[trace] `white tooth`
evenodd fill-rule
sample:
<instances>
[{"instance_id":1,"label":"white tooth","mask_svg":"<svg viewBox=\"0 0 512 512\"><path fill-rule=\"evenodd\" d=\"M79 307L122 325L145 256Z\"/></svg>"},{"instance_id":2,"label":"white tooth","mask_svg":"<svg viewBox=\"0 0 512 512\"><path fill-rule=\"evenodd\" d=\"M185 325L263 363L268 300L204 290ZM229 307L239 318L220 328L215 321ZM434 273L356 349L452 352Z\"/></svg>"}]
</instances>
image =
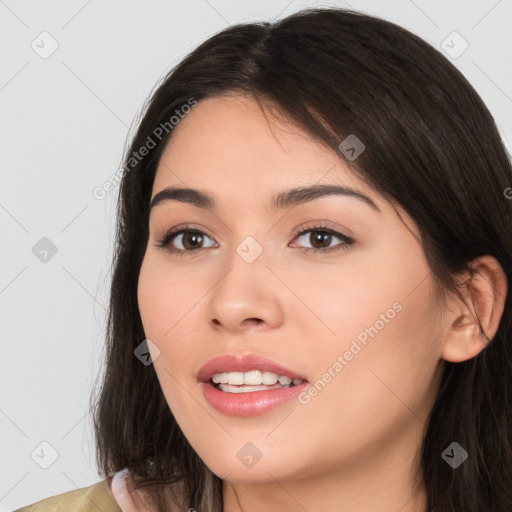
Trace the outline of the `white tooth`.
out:
<instances>
[{"instance_id":1,"label":"white tooth","mask_svg":"<svg viewBox=\"0 0 512 512\"><path fill-rule=\"evenodd\" d=\"M262 372L258 370L253 370L246 372L220 372L212 375L212 380L214 384L246 385L251 386L265 385L270 386L274 385L278 382L282 385L287 386L291 384L292 379L287 376L283 375L280 376L273 372ZM293 382L296 385L302 383L303 379L294 379Z\"/></svg>"},{"instance_id":2,"label":"white tooth","mask_svg":"<svg viewBox=\"0 0 512 512\"><path fill-rule=\"evenodd\" d=\"M264 390L266 391L269 389L268 386L263 385L253 386L231 386L228 384L222 384L218 387L221 391L229 393L245 393Z\"/></svg>"},{"instance_id":3,"label":"white tooth","mask_svg":"<svg viewBox=\"0 0 512 512\"><path fill-rule=\"evenodd\" d=\"M279 376L275 373L271 372L263 372L262 377L263 384L268 385L272 385L277 383L278 379Z\"/></svg>"},{"instance_id":4,"label":"white tooth","mask_svg":"<svg viewBox=\"0 0 512 512\"><path fill-rule=\"evenodd\" d=\"M244 373L242 372L229 372L228 374L227 372L228 381L227 383L231 385L240 385L244 384Z\"/></svg>"},{"instance_id":5,"label":"white tooth","mask_svg":"<svg viewBox=\"0 0 512 512\"><path fill-rule=\"evenodd\" d=\"M251 371L243 373L243 383L247 385L258 385L262 384L263 381L262 376L262 372L260 371L254 370L256 371Z\"/></svg>"}]
</instances>

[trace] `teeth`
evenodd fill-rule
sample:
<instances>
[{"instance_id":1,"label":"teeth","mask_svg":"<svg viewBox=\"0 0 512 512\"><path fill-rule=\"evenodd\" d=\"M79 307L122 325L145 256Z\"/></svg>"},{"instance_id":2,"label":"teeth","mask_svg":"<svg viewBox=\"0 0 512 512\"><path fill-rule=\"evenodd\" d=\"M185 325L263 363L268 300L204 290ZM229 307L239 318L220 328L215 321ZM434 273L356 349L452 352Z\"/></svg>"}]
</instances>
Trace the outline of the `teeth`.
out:
<instances>
[{"instance_id":1,"label":"teeth","mask_svg":"<svg viewBox=\"0 0 512 512\"><path fill-rule=\"evenodd\" d=\"M248 371L250 372L245 372L243 375L243 383L247 385L258 385L262 383L263 382L262 377L262 375L260 371Z\"/></svg>"},{"instance_id":2,"label":"teeth","mask_svg":"<svg viewBox=\"0 0 512 512\"><path fill-rule=\"evenodd\" d=\"M262 375L260 371L262 381L258 382L267 385L271 385L276 384L279 378L280 377L276 374L272 372L263 372Z\"/></svg>"},{"instance_id":3,"label":"teeth","mask_svg":"<svg viewBox=\"0 0 512 512\"><path fill-rule=\"evenodd\" d=\"M242 385L257 386L262 384L267 386L277 384L278 382L282 385L287 386L292 383L292 379L289 377L284 375L280 376L278 374L271 372L262 372L258 370L252 370L254 371L242 372L227 372L215 373L212 377L213 382L217 384ZM297 385L301 383L303 379L294 379L292 384Z\"/></svg>"},{"instance_id":4,"label":"teeth","mask_svg":"<svg viewBox=\"0 0 512 512\"><path fill-rule=\"evenodd\" d=\"M214 383L226 383L228 382L227 377L227 373L223 372L225 373L217 373L212 376L212 379Z\"/></svg>"}]
</instances>

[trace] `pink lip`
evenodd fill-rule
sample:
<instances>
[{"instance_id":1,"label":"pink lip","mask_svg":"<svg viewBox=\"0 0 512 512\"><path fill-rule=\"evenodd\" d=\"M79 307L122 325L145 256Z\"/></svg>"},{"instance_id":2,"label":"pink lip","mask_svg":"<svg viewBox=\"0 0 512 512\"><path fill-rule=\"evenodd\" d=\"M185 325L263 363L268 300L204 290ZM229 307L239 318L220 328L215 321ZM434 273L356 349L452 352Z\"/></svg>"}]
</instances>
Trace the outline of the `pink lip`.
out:
<instances>
[{"instance_id":1,"label":"pink lip","mask_svg":"<svg viewBox=\"0 0 512 512\"><path fill-rule=\"evenodd\" d=\"M205 383L209 381L215 373L228 372L245 372L253 370L257 370L271 372L275 373L280 376L283 375L290 377L292 379L300 379L307 380L305 377L265 357L250 354L241 356L229 355L225 355L217 356L209 360L202 366L197 375L198 380Z\"/></svg>"},{"instance_id":2,"label":"pink lip","mask_svg":"<svg viewBox=\"0 0 512 512\"><path fill-rule=\"evenodd\" d=\"M234 416L254 416L268 411L297 396L308 385L307 378L265 357L250 354L248 355L223 355L215 357L206 362L198 372L197 377L206 401L214 408L224 414ZM234 393L224 392L214 387L211 381L213 374L224 372L245 372L255 370L273 372L280 376L284 375L294 379L302 379L306 381L298 385L286 388L280 388L242 393Z\"/></svg>"},{"instance_id":3,"label":"pink lip","mask_svg":"<svg viewBox=\"0 0 512 512\"><path fill-rule=\"evenodd\" d=\"M207 402L218 411L229 416L253 416L265 413L294 398L304 390L308 383L304 382L298 385L292 387L241 393L230 393L221 391L212 386L209 382L201 382L200 387Z\"/></svg>"}]
</instances>

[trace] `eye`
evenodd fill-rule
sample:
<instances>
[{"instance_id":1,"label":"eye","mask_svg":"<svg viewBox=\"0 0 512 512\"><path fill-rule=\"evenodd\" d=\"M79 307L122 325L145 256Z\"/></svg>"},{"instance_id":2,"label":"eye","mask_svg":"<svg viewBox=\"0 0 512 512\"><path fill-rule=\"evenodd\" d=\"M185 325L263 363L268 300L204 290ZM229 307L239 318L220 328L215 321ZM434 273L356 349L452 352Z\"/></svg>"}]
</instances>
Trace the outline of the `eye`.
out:
<instances>
[{"instance_id":1,"label":"eye","mask_svg":"<svg viewBox=\"0 0 512 512\"><path fill-rule=\"evenodd\" d=\"M185 227L180 229L173 229L169 231L158 241L157 246L172 254L177 254L182 255L186 253L194 252L203 248L202 244L205 238L212 239L201 230ZM214 241L210 247L215 245ZM177 247L171 245L176 243Z\"/></svg>"},{"instance_id":2,"label":"eye","mask_svg":"<svg viewBox=\"0 0 512 512\"><path fill-rule=\"evenodd\" d=\"M174 228L169 231L157 242L156 246L163 249L170 254L183 255L193 253L207 247L217 247L216 243L204 232L195 228L185 226L178 229ZM296 234L294 240L298 239L306 243L311 243L314 247L298 247L299 249L307 253L314 253L318 252L325 253L347 249L354 243L353 239L329 226L319 225L315 225ZM210 240L211 244L205 247L203 244L206 239ZM336 245L331 246L331 243L337 239L342 241ZM295 243L291 243L291 247L297 247Z\"/></svg>"},{"instance_id":3,"label":"eye","mask_svg":"<svg viewBox=\"0 0 512 512\"><path fill-rule=\"evenodd\" d=\"M309 228L298 233L296 239L311 243L314 247L304 247L300 249L307 253L311 252L314 253L318 252L327 253L339 250L346 250L354 243L353 239L345 235L330 227L321 225L317 225ZM342 243L337 245L331 246L330 245L336 238L340 239ZM292 244L294 247L296 244Z\"/></svg>"}]
</instances>

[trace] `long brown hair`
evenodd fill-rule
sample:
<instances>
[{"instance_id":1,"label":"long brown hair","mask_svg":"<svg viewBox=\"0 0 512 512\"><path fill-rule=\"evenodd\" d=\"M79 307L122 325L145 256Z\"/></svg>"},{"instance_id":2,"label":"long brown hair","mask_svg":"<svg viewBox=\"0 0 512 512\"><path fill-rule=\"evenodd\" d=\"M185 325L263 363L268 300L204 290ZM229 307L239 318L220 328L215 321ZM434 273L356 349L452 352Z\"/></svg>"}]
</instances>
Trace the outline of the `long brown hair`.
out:
<instances>
[{"instance_id":1,"label":"long brown hair","mask_svg":"<svg viewBox=\"0 0 512 512\"><path fill-rule=\"evenodd\" d=\"M512 280L512 203L504 193L512 184L512 164L489 110L461 72L437 50L418 37L393 23L350 10L326 8L304 10L273 23L249 23L232 26L209 38L172 69L151 94L125 157L117 210L116 239L106 341L106 367L98 397L91 398L99 470L110 480L112 473L128 466L137 476L136 487L146 489L160 512L171 511L167 490L172 482L179 484L181 505L214 512L222 511L222 480L210 471L187 442L167 404L152 365L143 365L133 354L145 337L137 302L137 282L148 239L149 205L155 173L165 144L173 134L168 119L190 102L222 94L249 94L264 105L277 105L280 112L340 156L339 143L353 133L367 146L356 161L345 161L352 171L387 200L399 203L419 226L422 245L438 289L452 291L462 298L455 276L464 271L471 273L470 260L488 253L500 262L510 284ZM512 347L511 300L509 292L497 334L479 355L462 363L444 362L442 380L421 447L419 473L427 488L428 507L439 512L510 512L512 508ZM458 469L452 469L441 457L442 452L456 440L470 455ZM133 155L152 138L152 146L145 158L133 159Z\"/></svg>"}]
</instances>

